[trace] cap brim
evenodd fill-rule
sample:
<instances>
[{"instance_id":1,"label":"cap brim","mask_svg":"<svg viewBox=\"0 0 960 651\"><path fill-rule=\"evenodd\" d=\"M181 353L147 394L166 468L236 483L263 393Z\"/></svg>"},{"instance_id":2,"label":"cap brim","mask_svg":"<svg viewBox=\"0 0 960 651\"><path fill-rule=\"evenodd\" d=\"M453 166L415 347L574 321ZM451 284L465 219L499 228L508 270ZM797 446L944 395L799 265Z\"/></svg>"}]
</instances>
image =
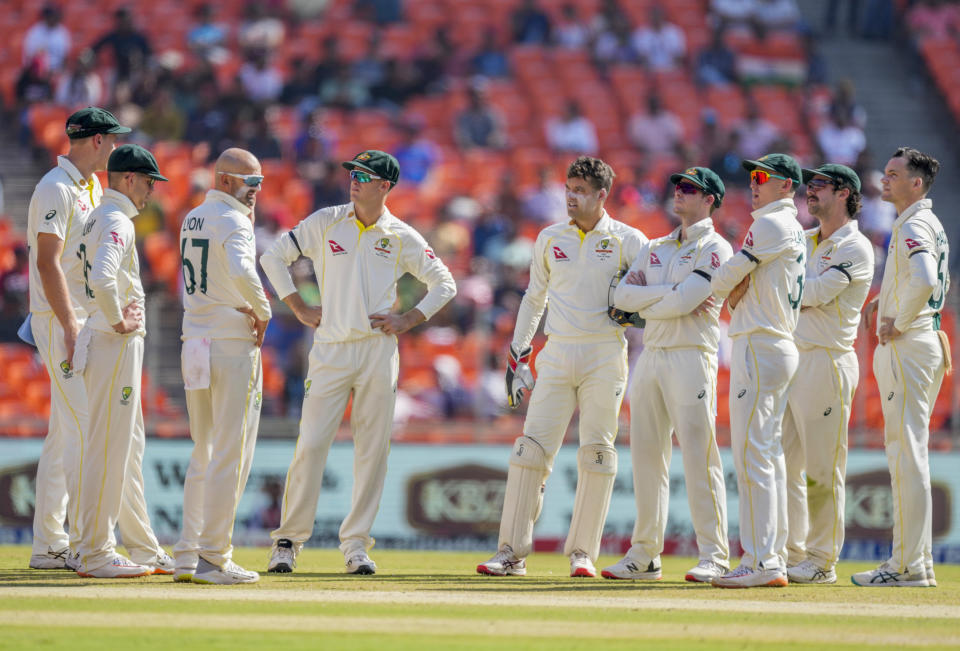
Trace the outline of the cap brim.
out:
<instances>
[{"instance_id":1,"label":"cap brim","mask_svg":"<svg viewBox=\"0 0 960 651\"><path fill-rule=\"evenodd\" d=\"M804 184L808 184L809 180L818 175L833 179L831 175L815 170L804 168L801 169L802 180Z\"/></svg>"},{"instance_id":2,"label":"cap brim","mask_svg":"<svg viewBox=\"0 0 960 651\"><path fill-rule=\"evenodd\" d=\"M742 160L742 168L749 172L759 167L765 170L776 172L777 170L761 162L754 160L748 160Z\"/></svg>"},{"instance_id":3,"label":"cap brim","mask_svg":"<svg viewBox=\"0 0 960 651\"><path fill-rule=\"evenodd\" d=\"M168 181L170 180L157 172L144 172L148 177L160 181Z\"/></svg>"},{"instance_id":4,"label":"cap brim","mask_svg":"<svg viewBox=\"0 0 960 651\"><path fill-rule=\"evenodd\" d=\"M103 133L120 134L124 134L129 133L133 130L131 128L119 125L118 126L112 127Z\"/></svg>"},{"instance_id":5,"label":"cap brim","mask_svg":"<svg viewBox=\"0 0 960 651\"><path fill-rule=\"evenodd\" d=\"M682 173L676 173L669 176L670 183L674 184L678 183L681 179L685 179L690 181L702 190L706 190L705 186L702 183L697 177L692 176Z\"/></svg>"},{"instance_id":6,"label":"cap brim","mask_svg":"<svg viewBox=\"0 0 960 651\"><path fill-rule=\"evenodd\" d=\"M379 176L379 175L376 171L365 165L356 161L347 161L342 163L342 167L349 170L356 168L366 171L374 175Z\"/></svg>"}]
</instances>

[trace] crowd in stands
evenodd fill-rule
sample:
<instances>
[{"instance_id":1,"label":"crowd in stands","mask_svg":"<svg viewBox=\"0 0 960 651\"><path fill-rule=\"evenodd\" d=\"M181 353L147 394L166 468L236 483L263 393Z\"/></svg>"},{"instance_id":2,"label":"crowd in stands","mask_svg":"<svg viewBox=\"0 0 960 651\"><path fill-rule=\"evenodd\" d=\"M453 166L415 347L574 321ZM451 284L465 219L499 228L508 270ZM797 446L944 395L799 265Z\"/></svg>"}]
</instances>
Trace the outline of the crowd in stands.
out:
<instances>
[{"instance_id":1,"label":"crowd in stands","mask_svg":"<svg viewBox=\"0 0 960 651\"><path fill-rule=\"evenodd\" d=\"M863 131L867 117L849 80L835 79L817 48L814 28L802 21L796 0L477 0L402 0L253 1L232 4L151 0L84 0L39 8L25 0L13 3L19 22L36 21L17 44L19 76L0 81L0 92L19 117L24 141L57 153L63 142L56 119L81 105L105 105L135 131L130 137L152 149L170 180L136 226L154 291L178 292L177 235L180 219L210 187L210 162L228 146L244 147L263 160L266 180L256 219L259 248L317 208L347 201L347 178L338 163L369 147L393 151L401 163L401 180L387 206L422 231L458 278L459 296L425 331L407 337L403 388L412 394L408 414L496 417L498 411L485 406L499 393L500 360L523 292L533 241L540 227L565 217L563 186L566 164L578 153L597 155L610 162L618 173L608 211L654 237L674 227L668 174L696 163L715 168L730 188L717 226L737 243L751 217L740 160L772 151L793 152L803 163L842 162L857 168L865 184L861 225L875 243L881 265L894 212L879 198L878 154L870 151ZM279 309L268 333L266 359L278 372L268 379L269 411L296 416L307 341L295 321ZM892 1L852 2L846 26L865 38L890 31ZM930 1L907 13L913 29L956 37L956 23L940 19L944 3ZM310 297L313 269L303 261L295 267L298 284ZM404 284L400 303L411 307L420 290L413 282ZM834 28L842 3L830 1L826 27ZM6 290L19 284L5 275L3 315L8 314Z\"/></svg>"}]
</instances>

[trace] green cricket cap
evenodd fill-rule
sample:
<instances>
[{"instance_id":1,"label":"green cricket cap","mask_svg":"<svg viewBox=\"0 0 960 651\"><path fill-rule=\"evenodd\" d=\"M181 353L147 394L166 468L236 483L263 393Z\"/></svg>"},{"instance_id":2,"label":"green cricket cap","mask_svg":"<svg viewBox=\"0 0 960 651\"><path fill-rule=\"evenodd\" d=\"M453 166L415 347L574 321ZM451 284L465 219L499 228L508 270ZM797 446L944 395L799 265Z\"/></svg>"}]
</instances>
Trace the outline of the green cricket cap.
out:
<instances>
[{"instance_id":1,"label":"green cricket cap","mask_svg":"<svg viewBox=\"0 0 960 651\"><path fill-rule=\"evenodd\" d=\"M89 107L79 110L68 117L65 127L66 136L71 139L80 139L90 137L97 134L123 134L131 132L131 128L120 125L116 117L110 112L104 109L96 107Z\"/></svg>"},{"instance_id":2,"label":"green cricket cap","mask_svg":"<svg viewBox=\"0 0 960 651\"><path fill-rule=\"evenodd\" d=\"M820 175L829 178L839 186L846 186L853 189L857 192L861 192L861 182L859 177L854 170L844 165L838 164L824 164L817 168L813 169L802 168L803 182L807 183L815 176Z\"/></svg>"},{"instance_id":3,"label":"green cricket cap","mask_svg":"<svg viewBox=\"0 0 960 651\"><path fill-rule=\"evenodd\" d=\"M151 178L161 181L169 181L160 172L156 159L151 153L140 145L132 144L124 144L114 150L111 154L108 161L108 172L131 172L142 173Z\"/></svg>"},{"instance_id":4,"label":"green cricket cap","mask_svg":"<svg viewBox=\"0 0 960 651\"><path fill-rule=\"evenodd\" d=\"M400 170L399 163L395 157L386 152L378 150L367 150L357 154L352 160L341 163L343 167L348 170L357 169L369 172L374 175L396 184L399 178Z\"/></svg>"},{"instance_id":5,"label":"green cricket cap","mask_svg":"<svg viewBox=\"0 0 960 651\"><path fill-rule=\"evenodd\" d=\"M786 154L778 153L771 153L754 160L743 160L742 167L749 172L758 168L775 173L791 180L796 185L800 185L802 181L801 167L797 161L792 157Z\"/></svg>"},{"instance_id":6,"label":"green cricket cap","mask_svg":"<svg viewBox=\"0 0 960 651\"><path fill-rule=\"evenodd\" d=\"M722 203L725 193L725 188L724 184L719 176L709 168L699 167L691 167L680 173L675 173L670 176L670 182L674 185L684 179L689 180L703 190L705 194L715 196L715 201L714 206L719 208Z\"/></svg>"}]
</instances>

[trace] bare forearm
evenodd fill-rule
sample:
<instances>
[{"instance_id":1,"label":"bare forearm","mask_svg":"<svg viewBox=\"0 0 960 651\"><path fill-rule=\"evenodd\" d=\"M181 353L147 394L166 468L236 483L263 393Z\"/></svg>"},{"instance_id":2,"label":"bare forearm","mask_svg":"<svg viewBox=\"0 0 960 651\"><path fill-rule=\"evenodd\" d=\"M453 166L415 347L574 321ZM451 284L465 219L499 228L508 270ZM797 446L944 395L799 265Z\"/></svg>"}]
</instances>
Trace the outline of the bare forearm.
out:
<instances>
[{"instance_id":1,"label":"bare forearm","mask_svg":"<svg viewBox=\"0 0 960 651\"><path fill-rule=\"evenodd\" d=\"M55 262L45 262L38 260L38 270L46 298L63 329L68 330L76 326L76 317L68 289L66 279L60 266Z\"/></svg>"}]
</instances>

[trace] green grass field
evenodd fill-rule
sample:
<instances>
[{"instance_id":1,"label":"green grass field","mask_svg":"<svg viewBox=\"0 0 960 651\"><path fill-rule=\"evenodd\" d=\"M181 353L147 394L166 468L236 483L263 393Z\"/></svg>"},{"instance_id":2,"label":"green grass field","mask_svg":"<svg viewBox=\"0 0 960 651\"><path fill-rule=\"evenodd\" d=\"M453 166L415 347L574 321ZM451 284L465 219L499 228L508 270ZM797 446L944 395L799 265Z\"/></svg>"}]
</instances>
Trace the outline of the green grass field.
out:
<instances>
[{"instance_id":1,"label":"green grass field","mask_svg":"<svg viewBox=\"0 0 960 651\"><path fill-rule=\"evenodd\" d=\"M0 547L0 649L161 649L312 648L361 650L494 649L699 649L913 647L960 648L960 566L937 566L938 589L866 589L850 585L849 575L873 564L842 563L835 586L793 586L782 589L723 590L682 581L694 559L665 557L663 581L644 583L569 578L566 556L537 553L528 559L528 576L503 578L475 575L474 566L488 557L483 553L372 551L379 573L368 578L344 575L339 551L305 549L294 574L262 576L260 583L247 586L203 586L173 583L170 576L123 580L82 579L66 571L26 570L29 547ZM240 549L234 559L248 569L265 570L267 549ZM610 556L601 558L598 567L618 560Z\"/></svg>"}]
</instances>

